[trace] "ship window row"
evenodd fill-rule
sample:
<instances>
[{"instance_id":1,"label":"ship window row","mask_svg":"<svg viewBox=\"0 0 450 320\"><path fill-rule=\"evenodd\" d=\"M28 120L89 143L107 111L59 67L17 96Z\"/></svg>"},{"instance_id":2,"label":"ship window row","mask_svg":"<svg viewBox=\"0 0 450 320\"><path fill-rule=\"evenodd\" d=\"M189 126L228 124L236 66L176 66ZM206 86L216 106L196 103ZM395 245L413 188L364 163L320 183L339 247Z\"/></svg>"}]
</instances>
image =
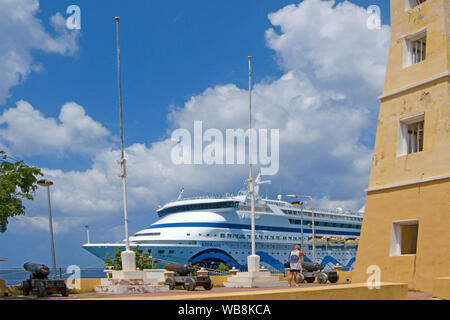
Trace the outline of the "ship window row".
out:
<instances>
[{"instance_id":1,"label":"ship window row","mask_svg":"<svg viewBox=\"0 0 450 320\"><path fill-rule=\"evenodd\" d=\"M254 239L261 240L289 240L294 241L301 240L301 238L299 237L288 236L272 235L266 235L256 234ZM246 235L242 234L221 233L219 238L226 239L224 238L231 239L246 239L251 240L251 235L249 234Z\"/></svg>"},{"instance_id":2,"label":"ship window row","mask_svg":"<svg viewBox=\"0 0 450 320\"><path fill-rule=\"evenodd\" d=\"M238 207L239 202L233 201L226 201L224 202L207 203L203 203L184 205L176 206L167 208L160 211L157 213L161 216L166 214L180 212L198 210L209 210L214 209L229 208L233 208Z\"/></svg>"},{"instance_id":3,"label":"ship window row","mask_svg":"<svg viewBox=\"0 0 450 320\"><path fill-rule=\"evenodd\" d=\"M147 233L135 234L135 236L158 236L162 234L159 232L153 232L151 233Z\"/></svg>"},{"instance_id":4,"label":"ship window row","mask_svg":"<svg viewBox=\"0 0 450 320\"><path fill-rule=\"evenodd\" d=\"M315 221L314 225L317 226L329 227L342 228L346 228L361 229L361 225L355 224L335 223L335 222ZM292 224L300 225L302 221L297 219L289 219L289 222ZM303 225L307 226L309 225L310 226L312 222L313 221L307 220L303 220Z\"/></svg>"},{"instance_id":5,"label":"ship window row","mask_svg":"<svg viewBox=\"0 0 450 320\"><path fill-rule=\"evenodd\" d=\"M305 216L310 217L312 216L311 212L305 212L292 210L282 209L282 211L286 214L290 215ZM319 213L314 213L314 217L328 219L336 219L336 216L332 215L325 214ZM362 221L362 218L360 217L351 217L341 216L340 219L354 221Z\"/></svg>"}]
</instances>

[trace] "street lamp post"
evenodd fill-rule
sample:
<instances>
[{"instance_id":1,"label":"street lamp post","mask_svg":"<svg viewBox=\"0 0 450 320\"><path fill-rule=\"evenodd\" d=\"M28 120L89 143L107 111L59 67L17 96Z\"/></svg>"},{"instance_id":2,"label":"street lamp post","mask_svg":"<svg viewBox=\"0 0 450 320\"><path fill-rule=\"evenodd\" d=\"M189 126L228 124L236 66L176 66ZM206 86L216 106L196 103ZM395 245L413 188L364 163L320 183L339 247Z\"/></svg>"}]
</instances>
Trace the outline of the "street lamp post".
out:
<instances>
[{"instance_id":1,"label":"street lamp post","mask_svg":"<svg viewBox=\"0 0 450 320\"><path fill-rule=\"evenodd\" d=\"M303 225L303 204L302 202L301 213L301 245L303 249L304 241Z\"/></svg>"},{"instance_id":2,"label":"street lamp post","mask_svg":"<svg viewBox=\"0 0 450 320\"><path fill-rule=\"evenodd\" d=\"M315 231L314 212L314 208L313 199L311 196L303 195L287 195L287 197L292 198L307 198L309 199L311 203L311 208L312 226L312 236L313 244L312 242L313 254L313 263L317 262L316 261L315 248ZM303 232L303 227L302 230Z\"/></svg>"},{"instance_id":3,"label":"street lamp post","mask_svg":"<svg viewBox=\"0 0 450 320\"><path fill-rule=\"evenodd\" d=\"M50 188L53 184L53 182L49 180L44 179L40 179L42 180L37 181L38 185L48 188L47 189L48 206L49 222L50 238L51 242L52 262L53 273L53 277L55 280L57 275L56 270L56 264L55 253L54 242L53 231L52 216L51 209L50 192Z\"/></svg>"}]
</instances>

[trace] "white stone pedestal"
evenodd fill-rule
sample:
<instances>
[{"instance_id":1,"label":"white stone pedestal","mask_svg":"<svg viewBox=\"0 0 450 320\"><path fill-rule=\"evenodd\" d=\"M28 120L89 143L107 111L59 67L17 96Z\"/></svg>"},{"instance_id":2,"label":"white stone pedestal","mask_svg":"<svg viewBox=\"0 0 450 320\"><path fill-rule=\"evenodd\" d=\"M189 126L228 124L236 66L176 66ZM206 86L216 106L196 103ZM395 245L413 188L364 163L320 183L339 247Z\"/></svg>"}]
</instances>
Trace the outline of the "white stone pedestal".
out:
<instances>
[{"instance_id":1,"label":"white stone pedestal","mask_svg":"<svg viewBox=\"0 0 450 320\"><path fill-rule=\"evenodd\" d=\"M130 250L126 250L121 252L122 270L125 271L135 271L136 269L136 261L135 252L134 252Z\"/></svg>"},{"instance_id":2,"label":"white stone pedestal","mask_svg":"<svg viewBox=\"0 0 450 320\"><path fill-rule=\"evenodd\" d=\"M99 293L124 294L147 293L168 291L169 287L166 285L158 285L158 278L151 278L147 277L147 271L141 271L137 270L131 271L122 270L120 271L112 271L112 278L107 278L101 279L101 285L94 288L95 291Z\"/></svg>"},{"instance_id":3,"label":"white stone pedestal","mask_svg":"<svg viewBox=\"0 0 450 320\"><path fill-rule=\"evenodd\" d=\"M258 272L238 272L235 276L231 276L223 285L226 287L236 287L249 288L266 287L270 287L287 286L288 284L287 282L278 280L278 277L271 276L270 272L267 271L263 272L256 271Z\"/></svg>"},{"instance_id":4,"label":"white stone pedestal","mask_svg":"<svg viewBox=\"0 0 450 320\"><path fill-rule=\"evenodd\" d=\"M260 257L256 255L251 255L247 257L248 265L248 272L238 272L234 275L229 278L223 285L226 287L243 287L247 288L260 287L267 287L288 286L287 282L281 281L276 277L271 276L270 272L267 270L260 272Z\"/></svg>"}]
</instances>

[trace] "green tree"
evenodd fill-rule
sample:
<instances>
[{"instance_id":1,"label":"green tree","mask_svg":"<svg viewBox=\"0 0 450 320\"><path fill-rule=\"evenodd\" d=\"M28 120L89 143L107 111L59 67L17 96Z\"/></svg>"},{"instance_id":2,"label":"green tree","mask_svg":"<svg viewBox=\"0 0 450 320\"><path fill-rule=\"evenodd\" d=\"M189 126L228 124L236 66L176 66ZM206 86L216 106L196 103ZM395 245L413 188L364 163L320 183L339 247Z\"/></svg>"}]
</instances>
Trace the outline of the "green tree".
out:
<instances>
[{"instance_id":1,"label":"green tree","mask_svg":"<svg viewBox=\"0 0 450 320\"><path fill-rule=\"evenodd\" d=\"M136 267L141 270L148 269L153 269L158 268L157 265L150 256L148 252L142 252L138 246L130 249L135 252L136 258ZM105 267L110 267L114 270L122 270L121 252L122 252L120 248L116 248L111 258L108 252L105 261Z\"/></svg>"},{"instance_id":2,"label":"green tree","mask_svg":"<svg viewBox=\"0 0 450 320\"><path fill-rule=\"evenodd\" d=\"M226 272L230 270L229 266L221 262L217 268L215 270L219 272Z\"/></svg>"},{"instance_id":3,"label":"green tree","mask_svg":"<svg viewBox=\"0 0 450 320\"><path fill-rule=\"evenodd\" d=\"M29 166L22 161L17 161L11 162L7 161L8 157L5 152L0 150L0 232L2 233L7 230L8 218L16 216L25 215L25 207L22 202L24 199L29 200L34 200L32 193L37 189L37 177L43 175L40 169Z\"/></svg>"}]
</instances>

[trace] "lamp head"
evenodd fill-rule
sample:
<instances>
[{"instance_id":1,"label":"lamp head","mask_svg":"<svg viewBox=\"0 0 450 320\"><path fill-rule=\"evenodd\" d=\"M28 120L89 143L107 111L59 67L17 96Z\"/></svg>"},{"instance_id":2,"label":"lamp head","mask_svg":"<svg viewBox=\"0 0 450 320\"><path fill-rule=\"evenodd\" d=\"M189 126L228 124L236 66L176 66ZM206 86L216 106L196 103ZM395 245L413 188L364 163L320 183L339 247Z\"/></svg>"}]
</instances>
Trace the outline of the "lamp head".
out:
<instances>
[{"instance_id":1,"label":"lamp head","mask_svg":"<svg viewBox=\"0 0 450 320\"><path fill-rule=\"evenodd\" d=\"M38 180L37 183L39 185L44 187L48 187L54 184L53 183L53 182L49 180L45 179L40 179L42 180Z\"/></svg>"}]
</instances>

